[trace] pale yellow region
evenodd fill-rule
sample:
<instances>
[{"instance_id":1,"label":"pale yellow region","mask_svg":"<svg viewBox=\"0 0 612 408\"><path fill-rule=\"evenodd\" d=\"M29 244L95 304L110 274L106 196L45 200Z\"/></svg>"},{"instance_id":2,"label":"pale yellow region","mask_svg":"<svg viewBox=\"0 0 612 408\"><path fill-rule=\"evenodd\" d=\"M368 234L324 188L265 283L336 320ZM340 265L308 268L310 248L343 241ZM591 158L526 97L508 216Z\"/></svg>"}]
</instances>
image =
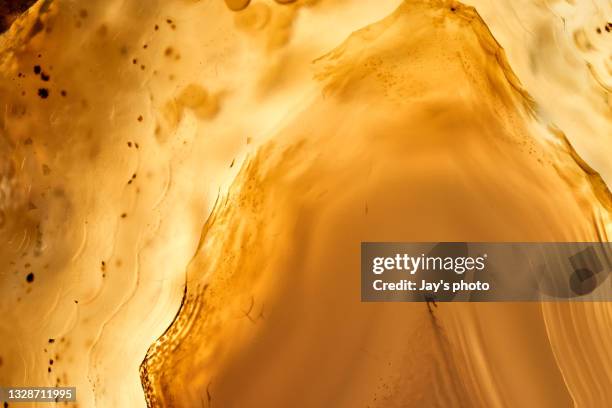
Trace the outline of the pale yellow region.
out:
<instances>
[{"instance_id":1,"label":"pale yellow region","mask_svg":"<svg viewBox=\"0 0 612 408\"><path fill-rule=\"evenodd\" d=\"M541 121L554 124L563 130L583 159L599 172L610 186L612 182L612 72L612 24L607 32L605 27L612 22L612 3L605 0L597 0L586 2L551 0L465 0L467 4L474 6L505 50L513 69L536 102Z\"/></svg>"}]
</instances>

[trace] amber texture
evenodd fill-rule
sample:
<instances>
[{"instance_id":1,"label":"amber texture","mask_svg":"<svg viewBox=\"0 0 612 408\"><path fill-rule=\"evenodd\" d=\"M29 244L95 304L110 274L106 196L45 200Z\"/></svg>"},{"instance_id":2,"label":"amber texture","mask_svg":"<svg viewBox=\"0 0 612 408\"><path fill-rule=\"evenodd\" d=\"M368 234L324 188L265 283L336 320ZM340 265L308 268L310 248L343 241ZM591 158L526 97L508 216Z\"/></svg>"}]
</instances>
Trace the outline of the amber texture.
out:
<instances>
[{"instance_id":1,"label":"amber texture","mask_svg":"<svg viewBox=\"0 0 612 408\"><path fill-rule=\"evenodd\" d=\"M359 243L367 241L610 241L612 199L605 182L612 182L611 7L607 1L475 0L463 3L443 0L233 1L39 0L24 13L1 10L7 26L0 44L0 386L77 386L78 407L505 407L605 407L612 398L612 310L609 303L369 304L360 302Z\"/></svg>"}]
</instances>

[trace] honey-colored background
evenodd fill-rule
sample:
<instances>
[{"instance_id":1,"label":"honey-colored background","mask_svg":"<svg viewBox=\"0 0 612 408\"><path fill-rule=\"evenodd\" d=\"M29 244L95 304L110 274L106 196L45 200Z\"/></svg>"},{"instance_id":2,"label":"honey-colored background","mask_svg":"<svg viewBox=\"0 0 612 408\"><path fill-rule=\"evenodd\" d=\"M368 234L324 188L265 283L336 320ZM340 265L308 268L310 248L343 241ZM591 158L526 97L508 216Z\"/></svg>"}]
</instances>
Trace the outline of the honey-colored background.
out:
<instances>
[{"instance_id":1,"label":"honey-colored background","mask_svg":"<svg viewBox=\"0 0 612 408\"><path fill-rule=\"evenodd\" d=\"M244 4L211 0L40 1L23 14L5 17L12 25L0 38L0 382L7 386L76 385L79 407L175 406L180 407L403 407L407 406L560 407L605 407L612 398L611 308L607 303L441 304L430 311L426 304L362 304L359 300L359 245L360 241L608 241L612 231L610 194L604 182L612 180L610 2L518 1L333 0L281 2L259 0Z\"/></svg>"}]
</instances>

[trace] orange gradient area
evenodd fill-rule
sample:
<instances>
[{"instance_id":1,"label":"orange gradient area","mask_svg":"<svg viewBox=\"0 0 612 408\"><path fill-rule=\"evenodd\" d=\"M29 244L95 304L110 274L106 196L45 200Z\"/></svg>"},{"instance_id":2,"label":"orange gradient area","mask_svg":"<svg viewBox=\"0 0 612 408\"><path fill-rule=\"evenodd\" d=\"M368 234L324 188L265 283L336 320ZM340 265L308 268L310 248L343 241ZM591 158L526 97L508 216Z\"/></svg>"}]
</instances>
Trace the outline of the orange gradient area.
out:
<instances>
[{"instance_id":1,"label":"orange gradient area","mask_svg":"<svg viewBox=\"0 0 612 408\"><path fill-rule=\"evenodd\" d=\"M39 0L0 36L0 240L0 386L77 386L78 407L328 407L462 406L493 407L600 407L612 398L611 319L609 303L370 304L360 302L359 250L361 241L610 241L612 198L605 183L612 179L608 33L610 5L531 1L474 1L467 4L443 0L325 1L103 1Z\"/></svg>"}]
</instances>

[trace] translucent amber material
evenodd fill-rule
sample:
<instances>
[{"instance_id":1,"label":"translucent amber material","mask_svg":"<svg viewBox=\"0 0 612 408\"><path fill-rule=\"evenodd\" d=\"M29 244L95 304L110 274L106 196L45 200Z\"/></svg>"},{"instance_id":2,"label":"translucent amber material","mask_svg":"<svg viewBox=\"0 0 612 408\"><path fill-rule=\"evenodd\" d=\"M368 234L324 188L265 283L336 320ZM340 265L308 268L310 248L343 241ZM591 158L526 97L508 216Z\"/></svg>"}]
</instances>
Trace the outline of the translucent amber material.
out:
<instances>
[{"instance_id":1,"label":"translucent amber material","mask_svg":"<svg viewBox=\"0 0 612 408\"><path fill-rule=\"evenodd\" d=\"M0 42L0 386L76 386L78 407L454 407L604 407L612 400L612 309L609 303L437 303L362 303L360 299L359 249L361 241L609 241L611 233L612 130L610 88L610 4L605 1L475 0L464 3L443 0L239 1L42 0L3 12L4 30Z\"/></svg>"}]
</instances>

